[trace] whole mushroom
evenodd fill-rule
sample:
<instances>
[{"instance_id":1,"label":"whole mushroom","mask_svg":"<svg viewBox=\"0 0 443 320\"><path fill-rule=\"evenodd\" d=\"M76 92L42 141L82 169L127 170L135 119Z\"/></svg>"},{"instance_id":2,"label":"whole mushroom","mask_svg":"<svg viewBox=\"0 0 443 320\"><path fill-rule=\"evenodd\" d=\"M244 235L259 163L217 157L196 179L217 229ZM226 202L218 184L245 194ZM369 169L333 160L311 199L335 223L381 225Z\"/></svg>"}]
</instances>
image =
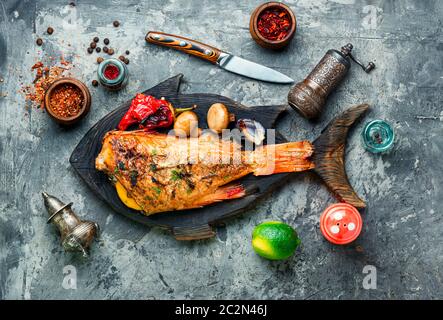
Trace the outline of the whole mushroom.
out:
<instances>
[{"instance_id":1,"label":"whole mushroom","mask_svg":"<svg viewBox=\"0 0 443 320\"><path fill-rule=\"evenodd\" d=\"M207 121L209 129L213 130L218 133L221 133L223 129L227 129L230 122L235 121L235 117L234 114L230 113L225 105L221 103L214 103L209 109L207 115Z\"/></svg>"},{"instance_id":2,"label":"whole mushroom","mask_svg":"<svg viewBox=\"0 0 443 320\"><path fill-rule=\"evenodd\" d=\"M192 131L193 130L198 127L198 117L195 112L191 111L185 111L180 114L179 114L175 120L173 129L177 134L181 134L183 132L187 135L185 136L190 136L190 135Z\"/></svg>"}]
</instances>

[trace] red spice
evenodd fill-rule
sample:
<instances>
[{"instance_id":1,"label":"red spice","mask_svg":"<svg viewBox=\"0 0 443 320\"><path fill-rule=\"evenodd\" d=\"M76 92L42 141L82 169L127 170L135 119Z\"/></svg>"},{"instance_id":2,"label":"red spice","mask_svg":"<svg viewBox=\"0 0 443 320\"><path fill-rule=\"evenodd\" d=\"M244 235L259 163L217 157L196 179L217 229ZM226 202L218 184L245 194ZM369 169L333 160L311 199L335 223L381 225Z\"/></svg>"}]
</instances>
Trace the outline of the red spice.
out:
<instances>
[{"instance_id":1,"label":"red spice","mask_svg":"<svg viewBox=\"0 0 443 320\"><path fill-rule=\"evenodd\" d=\"M289 13L286 10L275 7L266 10L259 15L257 26L258 30L263 37L269 40L275 41L282 40L287 36L290 30L292 23Z\"/></svg>"},{"instance_id":2,"label":"red spice","mask_svg":"<svg viewBox=\"0 0 443 320\"><path fill-rule=\"evenodd\" d=\"M114 80L115 79L119 76L120 72L118 67L113 64L110 64L106 66L103 73L106 78L110 80Z\"/></svg>"},{"instance_id":3,"label":"red spice","mask_svg":"<svg viewBox=\"0 0 443 320\"><path fill-rule=\"evenodd\" d=\"M79 88L68 84L69 85L62 85L55 88L50 97L50 107L53 112L57 115L64 118L71 117L77 115L80 111L82 107L84 100L83 94Z\"/></svg>"},{"instance_id":4,"label":"red spice","mask_svg":"<svg viewBox=\"0 0 443 320\"><path fill-rule=\"evenodd\" d=\"M44 66L42 61L37 62L32 66L31 71L36 71L36 75L31 85L22 86L21 90L25 95L26 100L31 101L32 105L35 105L40 108L44 108L44 98L45 92L52 82L59 78L63 76L66 70L70 69L69 62L62 60L61 64L67 67L55 66ZM54 57L49 57L49 60L54 60Z\"/></svg>"}]
</instances>

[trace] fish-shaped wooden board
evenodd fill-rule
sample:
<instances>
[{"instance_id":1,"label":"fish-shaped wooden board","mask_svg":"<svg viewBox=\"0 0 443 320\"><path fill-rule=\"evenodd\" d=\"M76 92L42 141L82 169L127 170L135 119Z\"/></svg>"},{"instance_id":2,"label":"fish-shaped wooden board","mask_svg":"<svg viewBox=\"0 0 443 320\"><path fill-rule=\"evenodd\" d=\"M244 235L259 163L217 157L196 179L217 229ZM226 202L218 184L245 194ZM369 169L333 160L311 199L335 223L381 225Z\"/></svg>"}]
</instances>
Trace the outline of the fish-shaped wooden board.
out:
<instances>
[{"instance_id":1,"label":"fish-shaped wooden board","mask_svg":"<svg viewBox=\"0 0 443 320\"><path fill-rule=\"evenodd\" d=\"M121 202L114 186L109 180L108 175L95 169L95 160L101 149L103 138L107 132L115 129L130 105L129 101L104 117L89 130L76 147L70 158L70 163L92 190L112 207L116 211L137 222L152 226L156 226L170 230L175 237L180 240L189 240L209 238L215 235L214 226L235 215L239 214L253 204L255 200L285 181L291 173L284 173L266 176L257 176L249 175L239 180L244 187L251 192L243 198L221 202L201 208L189 210L166 212L148 216L129 208ZM344 146L349 126L367 109L367 105L361 105L349 110L333 121L314 144L317 150L313 157L316 167L315 171L324 179L326 183L338 196L342 200L363 208L364 204L350 186L343 167ZM274 128L276 119L286 110L287 106L264 106L246 107L228 98L213 94L179 94L180 83L183 75L179 74L142 93L159 98L163 97L177 107L191 106L195 104L199 107L195 111L198 115L200 128L207 128L206 121L207 110L214 103L224 103L237 118L246 118L258 120L265 128ZM282 143L287 141L282 135L276 133L276 143Z\"/></svg>"}]
</instances>

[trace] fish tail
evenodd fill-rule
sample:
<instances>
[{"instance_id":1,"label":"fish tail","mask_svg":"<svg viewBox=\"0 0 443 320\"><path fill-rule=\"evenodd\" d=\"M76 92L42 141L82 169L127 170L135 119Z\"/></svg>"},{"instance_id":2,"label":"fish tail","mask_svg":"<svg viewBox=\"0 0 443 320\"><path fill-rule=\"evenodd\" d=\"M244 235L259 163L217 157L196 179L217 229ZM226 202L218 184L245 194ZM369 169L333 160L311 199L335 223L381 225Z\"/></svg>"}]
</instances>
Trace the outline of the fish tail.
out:
<instances>
[{"instance_id":1,"label":"fish tail","mask_svg":"<svg viewBox=\"0 0 443 320\"><path fill-rule=\"evenodd\" d=\"M258 176L265 175L269 175L278 173L297 172L308 170L314 168L314 164L310 157L313 152L313 145L308 141L300 141L296 142L292 142L274 145L269 145L265 146L260 150L256 150L254 156L255 156L254 175Z\"/></svg>"},{"instance_id":2,"label":"fish tail","mask_svg":"<svg viewBox=\"0 0 443 320\"><path fill-rule=\"evenodd\" d=\"M217 202L244 197L246 195L246 191L243 185L239 183L234 183L232 184L225 185L216 189L216 191L201 198L195 203L195 207L200 207L208 205Z\"/></svg>"},{"instance_id":3,"label":"fish tail","mask_svg":"<svg viewBox=\"0 0 443 320\"><path fill-rule=\"evenodd\" d=\"M312 159L315 165L314 171L320 176L329 188L336 196L339 200L350 204L358 208L365 208L365 202L359 197L350 184L346 174L344 157L346 141L349 129L356 120L369 108L369 104L361 104L348 109L331 121L318 138L313 142L315 150Z\"/></svg>"}]
</instances>

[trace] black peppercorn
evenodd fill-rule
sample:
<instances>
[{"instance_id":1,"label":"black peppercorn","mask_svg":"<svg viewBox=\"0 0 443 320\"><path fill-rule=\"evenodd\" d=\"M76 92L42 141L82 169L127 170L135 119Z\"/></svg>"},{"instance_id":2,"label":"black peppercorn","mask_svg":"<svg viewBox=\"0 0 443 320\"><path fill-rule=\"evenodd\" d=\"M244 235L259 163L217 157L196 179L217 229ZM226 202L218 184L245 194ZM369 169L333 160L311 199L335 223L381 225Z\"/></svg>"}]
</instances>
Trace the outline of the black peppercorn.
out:
<instances>
[{"instance_id":1,"label":"black peppercorn","mask_svg":"<svg viewBox=\"0 0 443 320\"><path fill-rule=\"evenodd\" d=\"M50 35L52 35L54 31L55 30L51 27L48 27L47 29L47 33Z\"/></svg>"},{"instance_id":2,"label":"black peppercorn","mask_svg":"<svg viewBox=\"0 0 443 320\"><path fill-rule=\"evenodd\" d=\"M99 38L98 37L94 37L93 40L93 41L97 43L98 41L99 43Z\"/></svg>"},{"instance_id":3,"label":"black peppercorn","mask_svg":"<svg viewBox=\"0 0 443 320\"><path fill-rule=\"evenodd\" d=\"M120 59L123 63L125 59L125 58L122 54L120 57L119 55L119 61Z\"/></svg>"},{"instance_id":4,"label":"black peppercorn","mask_svg":"<svg viewBox=\"0 0 443 320\"><path fill-rule=\"evenodd\" d=\"M118 27L120 25L119 21L114 21L113 23L114 27Z\"/></svg>"},{"instance_id":5,"label":"black peppercorn","mask_svg":"<svg viewBox=\"0 0 443 320\"><path fill-rule=\"evenodd\" d=\"M93 53L93 49L89 47L87 50L88 53L91 54Z\"/></svg>"},{"instance_id":6,"label":"black peppercorn","mask_svg":"<svg viewBox=\"0 0 443 320\"><path fill-rule=\"evenodd\" d=\"M127 50L125 51L126 55L129 55L131 53L129 52L131 51Z\"/></svg>"},{"instance_id":7,"label":"black peppercorn","mask_svg":"<svg viewBox=\"0 0 443 320\"><path fill-rule=\"evenodd\" d=\"M110 55L113 55L114 53L114 49L110 48L107 53Z\"/></svg>"},{"instance_id":8,"label":"black peppercorn","mask_svg":"<svg viewBox=\"0 0 443 320\"><path fill-rule=\"evenodd\" d=\"M102 57L98 57L97 60L98 65L99 64L104 61L104 58Z\"/></svg>"},{"instance_id":9,"label":"black peppercorn","mask_svg":"<svg viewBox=\"0 0 443 320\"><path fill-rule=\"evenodd\" d=\"M101 52L101 48L100 47L96 47L96 49L95 49L97 53Z\"/></svg>"},{"instance_id":10,"label":"black peppercorn","mask_svg":"<svg viewBox=\"0 0 443 320\"><path fill-rule=\"evenodd\" d=\"M106 38L102 41L104 41L104 44L108 45L110 42L108 38Z\"/></svg>"},{"instance_id":11,"label":"black peppercorn","mask_svg":"<svg viewBox=\"0 0 443 320\"><path fill-rule=\"evenodd\" d=\"M108 49L109 51L108 47L104 46L103 49L104 52L107 53L108 53Z\"/></svg>"},{"instance_id":12,"label":"black peppercorn","mask_svg":"<svg viewBox=\"0 0 443 320\"><path fill-rule=\"evenodd\" d=\"M39 37L36 41L36 43L39 47L40 46L43 44L43 40L40 38Z\"/></svg>"},{"instance_id":13,"label":"black peppercorn","mask_svg":"<svg viewBox=\"0 0 443 320\"><path fill-rule=\"evenodd\" d=\"M97 80L93 80L92 83L93 86L96 87L98 86L98 81Z\"/></svg>"},{"instance_id":14,"label":"black peppercorn","mask_svg":"<svg viewBox=\"0 0 443 320\"><path fill-rule=\"evenodd\" d=\"M124 62L125 64L129 64L129 59L127 58L125 58Z\"/></svg>"},{"instance_id":15,"label":"black peppercorn","mask_svg":"<svg viewBox=\"0 0 443 320\"><path fill-rule=\"evenodd\" d=\"M95 49L97 45L96 42L91 42L90 45L91 48L94 49Z\"/></svg>"}]
</instances>

